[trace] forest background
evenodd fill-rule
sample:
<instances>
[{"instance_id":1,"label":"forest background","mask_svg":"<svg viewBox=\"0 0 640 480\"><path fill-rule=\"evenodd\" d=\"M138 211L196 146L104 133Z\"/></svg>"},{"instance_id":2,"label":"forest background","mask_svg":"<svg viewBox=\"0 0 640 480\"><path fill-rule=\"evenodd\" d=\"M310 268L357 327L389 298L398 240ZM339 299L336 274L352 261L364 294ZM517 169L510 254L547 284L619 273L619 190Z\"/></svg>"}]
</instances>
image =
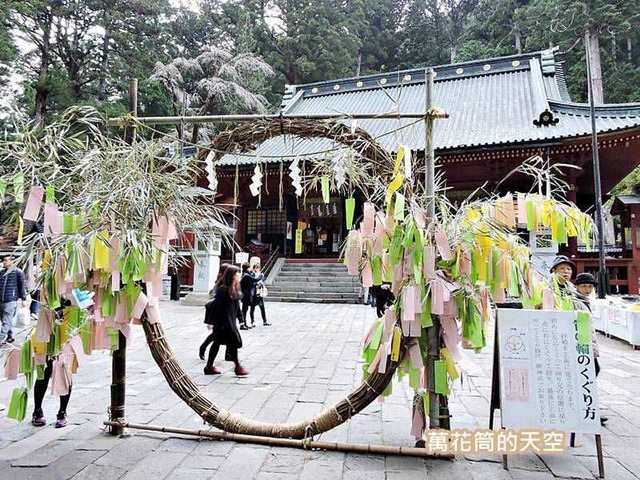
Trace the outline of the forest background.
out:
<instances>
[{"instance_id":1,"label":"forest background","mask_svg":"<svg viewBox=\"0 0 640 480\"><path fill-rule=\"evenodd\" d=\"M111 117L127 112L129 78L139 77L139 115L167 115L185 113L216 114L273 111L278 107L286 84L298 84L422 66L432 66L539 50L557 46L565 64L568 87L574 101L586 101L587 91L585 37L591 37L589 55L595 67L596 89L602 89L604 102L640 102L640 0L279 0L195 0L170 2L163 0L9 0L0 3L0 87L1 91L0 128L8 129L15 120L34 119L43 125L53 121L66 108L73 105L92 105ZM189 133L193 141L202 140L197 129Z\"/></svg>"}]
</instances>

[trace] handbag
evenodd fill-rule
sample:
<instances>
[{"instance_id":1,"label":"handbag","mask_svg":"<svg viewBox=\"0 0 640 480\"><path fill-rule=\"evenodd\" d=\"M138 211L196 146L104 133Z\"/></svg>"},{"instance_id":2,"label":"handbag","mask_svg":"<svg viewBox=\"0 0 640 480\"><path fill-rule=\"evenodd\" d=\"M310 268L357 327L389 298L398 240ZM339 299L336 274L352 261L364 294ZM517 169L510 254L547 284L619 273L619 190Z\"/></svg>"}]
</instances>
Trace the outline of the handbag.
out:
<instances>
[{"instance_id":1,"label":"handbag","mask_svg":"<svg viewBox=\"0 0 640 480\"><path fill-rule=\"evenodd\" d=\"M257 296L263 298L267 297L268 295L267 286L262 282L258 284L257 291Z\"/></svg>"}]
</instances>

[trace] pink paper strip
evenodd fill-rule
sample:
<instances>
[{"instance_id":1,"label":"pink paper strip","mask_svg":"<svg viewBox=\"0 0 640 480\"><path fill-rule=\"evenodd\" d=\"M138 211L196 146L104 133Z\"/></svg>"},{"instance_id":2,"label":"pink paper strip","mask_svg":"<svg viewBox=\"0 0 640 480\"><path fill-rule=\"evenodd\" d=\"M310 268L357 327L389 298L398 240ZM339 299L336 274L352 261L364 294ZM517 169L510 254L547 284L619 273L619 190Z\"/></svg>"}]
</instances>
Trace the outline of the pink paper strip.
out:
<instances>
[{"instance_id":1,"label":"pink paper strip","mask_svg":"<svg viewBox=\"0 0 640 480\"><path fill-rule=\"evenodd\" d=\"M70 339L68 343L74 354L79 368L82 366L84 359L84 349L82 339L79 335L76 335Z\"/></svg>"},{"instance_id":2,"label":"pink paper strip","mask_svg":"<svg viewBox=\"0 0 640 480\"><path fill-rule=\"evenodd\" d=\"M37 221L39 216L40 211L44 194L44 189L39 186L32 186L29 193L24 212L23 217L26 220Z\"/></svg>"},{"instance_id":3,"label":"pink paper strip","mask_svg":"<svg viewBox=\"0 0 640 480\"><path fill-rule=\"evenodd\" d=\"M52 380L51 394L55 396L60 396L67 395L72 384L72 375L71 375L68 355L61 354L53 363L52 367L51 382Z\"/></svg>"},{"instance_id":4,"label":"pink paper strip","mask_svg":"<svg viewBox=\"0 0 640 480\"><path fill-rule=\"evenodd\" d=\"M110 240L111 248L109 252L109 256L110 270L114 271L118 270L118 263L120 254L121 246L120 238L114 234Z\"/></svg>"},{"instance_id":5,"label":"pink paper strip","mask_svg":"<svg viewBox=\"0 0 640 480\"><path fill-rule=\"evenodd\" d=\"M386 341L380 348L380 352L382 352L378 369L378 373L382 374L386 373L386 370L388 365L390 349L391 349L391 341Z\"/></svg>"},{"instance_id":6,"label":"pink paper strip","mask_svg":"<svg viewBox=\"0 0 640 480\"><path fill-rule=\"evenodd\" d=\"M442 315L444 312L444 306L443 289L442 282L438 279L436 279L431 282L431 313L437 315Z\"/></svg>"},{"instance_id":7,"label":"pink paper strip","mask_svg":"<svg viewBox=\"0 0 640 480\"><path fill-rule=\"evenodd\" d=\"M369 262L367 261L364 265L362 272L362 284L364 288L368 288L373 286L373 281L372 270Z\"/></svg>"},{"instance_id":8,"label":"pink paper strip","mask_svg":"<svg viewBox=\"0 0 640 480\"><path fill-rule=\"evenodd\" d=\"M418 314L415 319L417 321L410 322L409 332L409 336L412 337L421 337L422 335L422 326L420 321L420 317Z\"/></svg>"},{"instance_id":9,"label":"pink paper strip","mask_svg":"<svg viewBox=\"0 0 640 480\"><path fill-rule=\"evenodd\" d=\"M423 246L423 273L426 279L431 279L435 278L435 246L429 245Z\"/></svg>"},{"instance_id":10,"label":"pink paper strip","mask_svg":"<svg viewBox=\"0 0 640 480\"><path fill-rule=\"evenodd\" d=\"M10 380L16 380L18 376L19 371L19 367L21 355L21 349L14 346L9 352L6 359L5 364L5 377Z\"/></svg>"},{"instance_id":11,"label":"pink paper strip","mask_svg":"<svg viewBox=\"0 0 640 480\"><path fill-rule=\"evenodd\" d=\"M120 288L121 276L119 271L116 270L112 272L111 277L111 290L112 292L116 292L120 291Z\"/></svg>"},{"instance_id":12,"label":"pink paper strip","mask_svg":"<svg viewBox=\"0 0 640 480\"><path fill-rule=\"evenodd\" d=\"M412 285L408 285L403 289L402 299L403 303L402 314L402 321L414 321L416 311L415 310L415 299L416 301L415 287Z\"/></svg>"},{"instance_id":13,"label":"pink paper strip","mask_svg":"<svg viewBox=\"0 0 640 480\"><path fill-rule=\"evenodd\" d=\"M422 303L423 301L421 289L416 286L414 289L415 296L414 311L415 314L419 314L423 312Z\"/></svg>"},{"instance_id":14,"label":"pink paper strip","mask_svg":"<svg viewBox=\"0 0 640 480\"><path fill-rule=\"evenodd\" d=\"M138 297L133 307L132 316L133 318L140 319L143 313L149 302L148 298L145 294L141 292Z\"/></svg>"},{"instance_id":15,"label":"pink paper strip","mask_svg":"<svg viewBox=\"0 0 640 480\"><path fill-rule=\"evenodd\" d=\"M36 329L36 334L35 341L42 343L47 343L49 340L52 333L53 322L55 317L55 313L51 310L41 307L38 313L38 319Z\"/></svg>"},{"instance_id":16,"label":"pink paper strip","mask_svg":"<svg viewBox=\"0 0 640 480\"><path fill-rule=\"evenodd\" d=\"M412 425L410 433L411 437L412 436L417 440L422 439L423 433L425 426L425 416L416 408L414 408L414 412L412 421Z\"/></svg>"},{"instance_id":17,"label":"pink paper strip","mask_svg":"<svg viewBox=\"0 0 640 480\"><path fill-rule=\"evenodd\" d=\"M44 208L44 234L53 238L57 237L62 231L62 214L58 210L57 205L49 203L45 203Z\"/></svg>"},{"instance_id":18,"label":"pink paper strip","mask_svg":"<svg viewBox=\"0 0 640 480\"><path fill-rule=\"evenodd\" d=\"M147 314L147 320L152 324L159 322L161 319L159 310L156 304L152 306L148 306L145 310Z\"/></svg>"},{"instance_id":19,"label":"pink paper strip","mask_svg":"<svg viewBox=\"0 0 640 480\"><path fill-rule=\"evenodd\" d=\"M45 354L34 354L34 365L38 366L39 365L46 365L46 359L47 355Z\"/></svg>"},{"instance_id":20,"label":"pink paper strip","mask_svg":"<svg viewBox=\"0 0 640 480\"><path fill-rule=\"evenodd\" d=\"M461 273L468 274L470 274L471 270L471 260L469 252L465 249L461 252L462 257L460 263L460 269Z\"/></svg>"},{"instance_id":21,"label":"pink paper strip","mask_svg":"<svg viewBox=\"0 0 640 480\"><path fill-rule=\"evenodd\" d=\"M443 315L440 319L443 332L443 340L447 349L451 352L452 356L456 361L460 361L463 358L459 349L459 345L462 340L460 334L458 325L456 320L453 316Z\"/></svg>"},{"instance_id":22,"label":"pink paper strip","mask_svg":"<svg viewBox=\"0 0 640 480\"><path fill-rule=\"evenodd\" d=\"M373 235L374 227L375 206L368 202L364 204L363 209L362 235L369 236Z\"/></svg>"},{"instance_id":23,"label":"pink paper strip","mask_svg":"<svg viewBox=\"0 0 640 480\"><path fill-rule=\"evenodd\" d=\"M416 368L424 368L423 358L421 353L419 343L412 343L409 349L409 355L412 365Z\"/></svg>"},{"instance_id":24,"label":"pink paper strip","mask_svg":"<svg viewBox=\"0 0 640 480\"><path fill-rule=\"evenodd\" d=\"M122 332L126 339L126 343L127 347L131 346L132 345L133 337L133 333L131 328L129 324L123 324L119 326L119 330Z\"/></svg>"},{"instance_id":25,"label":"pink paper strip","mask_svg":"<svg viewBox=\"0 0 640 480\"><path fill-rule=\"evenodd\" d=\"M435 234L436 245L439 253L443 260L451 260L452 256L448 238L445 232L439 229Z\"/></svg>"}]
</instances>

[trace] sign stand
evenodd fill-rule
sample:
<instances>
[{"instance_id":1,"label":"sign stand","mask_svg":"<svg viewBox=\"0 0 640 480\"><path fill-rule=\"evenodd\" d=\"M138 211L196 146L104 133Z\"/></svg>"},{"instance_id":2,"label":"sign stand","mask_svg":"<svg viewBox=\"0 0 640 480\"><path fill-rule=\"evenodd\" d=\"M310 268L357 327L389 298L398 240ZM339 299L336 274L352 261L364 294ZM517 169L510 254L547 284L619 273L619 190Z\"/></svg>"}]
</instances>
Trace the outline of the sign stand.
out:
<instances>
[{"instance_id":1,"label":"sign stand","mask_svg":"<svg viewBox=\"0 0 640 480\"><path fill-rule=\"evenodd\" d=\"M495 414L495 410L502 410L501 401L500 368L500 357L498 331L498 315L496 315L494 333L494 344L492 368L492 377L490 402L489 429L493 430ZM601 434L595 434L595 438L599 478L605 478L604 461L602 446L602 441ZM503 468L508 470L508 458L505 453L502 460ZM575 433L570 433L570 446L575 448ZM511 304L496 305L500 308L522 308Z\"/></svg>"}]
</instances>

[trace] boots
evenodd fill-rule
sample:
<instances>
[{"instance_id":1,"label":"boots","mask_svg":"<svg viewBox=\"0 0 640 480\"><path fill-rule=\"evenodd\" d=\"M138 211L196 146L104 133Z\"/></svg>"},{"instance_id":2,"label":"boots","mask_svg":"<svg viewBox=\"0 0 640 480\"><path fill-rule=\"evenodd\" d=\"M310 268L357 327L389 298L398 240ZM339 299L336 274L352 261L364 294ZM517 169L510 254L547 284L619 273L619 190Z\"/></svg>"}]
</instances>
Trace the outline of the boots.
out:
<instances>
[{"instance_id":1,"label":"boots","mask_svg":"<svg viewBox=\"0 0 640 480\"><path fill-rule=\"evenodd\" d=\"M235 367L235 375L238 376L245 376L249 374L249 373L242 365L238 364Z\"/></svg>"}]
</instances>

